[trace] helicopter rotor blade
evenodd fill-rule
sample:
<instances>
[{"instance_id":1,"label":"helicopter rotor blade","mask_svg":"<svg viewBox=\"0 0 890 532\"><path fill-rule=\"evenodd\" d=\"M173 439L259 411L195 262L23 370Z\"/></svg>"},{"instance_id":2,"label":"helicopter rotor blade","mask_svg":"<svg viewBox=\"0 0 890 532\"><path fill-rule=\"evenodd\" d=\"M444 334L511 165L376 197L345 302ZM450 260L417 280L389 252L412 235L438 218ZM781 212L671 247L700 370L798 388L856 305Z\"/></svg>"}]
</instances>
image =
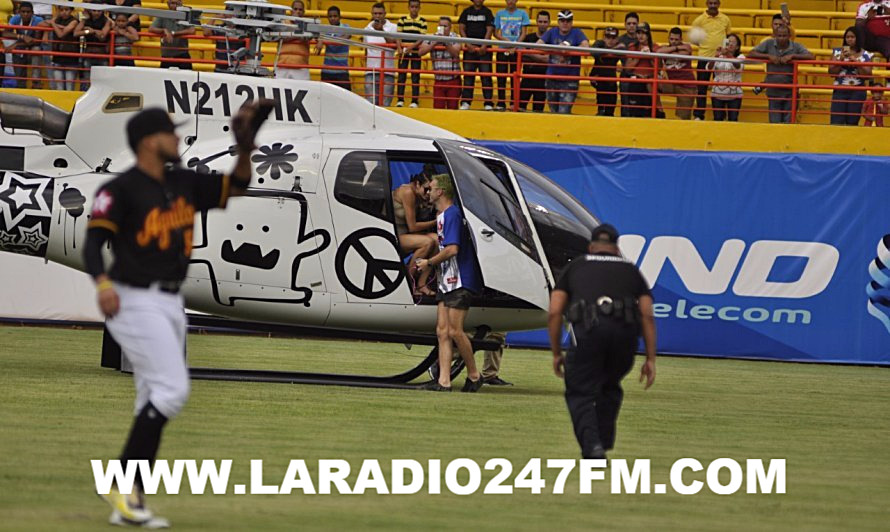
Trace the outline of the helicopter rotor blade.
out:
<instances>
[{"instance_id":1,"label":"helicopter rotor blade","mask_svg":"<svg viewBox=\"0 0 890 532\"><path fill-rule=\"evenodd\" d=\"M70 7L73 9L80 9L96 11L103 11L114 13L136 14L158 18L165 18L180 21L187 21L196 20L203 11L185 7L181 7L174 11L164 9L160 9L136 7L129 7L105 4L89 3L61 0L33 0L32 3L47 4L59 7ZM192 19L193 13L198 15Z\"/></svg>"}]
</instances>

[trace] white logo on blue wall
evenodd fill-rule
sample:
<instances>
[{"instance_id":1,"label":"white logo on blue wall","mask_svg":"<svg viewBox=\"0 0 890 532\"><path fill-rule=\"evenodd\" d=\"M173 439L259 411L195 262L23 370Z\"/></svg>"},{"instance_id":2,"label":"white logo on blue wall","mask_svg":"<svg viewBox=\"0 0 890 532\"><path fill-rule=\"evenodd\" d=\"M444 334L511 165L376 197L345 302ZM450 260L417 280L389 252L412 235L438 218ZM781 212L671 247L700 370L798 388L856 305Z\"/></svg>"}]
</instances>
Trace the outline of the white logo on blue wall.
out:
<instances>
[{"instance_id":1,"label":"white logo on blue wall","mask_svg":"<svg viewBox=\"0 0 890 532\"><path fill-rule=\"evenodd\" d=\"M869 265L868 269L871 280L866 287L867 299L867 309L870 314L881 322L890 333L890 234L884 236L878 243L876 257Z\"/></svg>"},{"instance_id":2,"label":"white logo on blue wall","mask_svg":"<svg viewBox=\"0 0 890 532\"><path fill-rule=\"evenodd\" d=\"M619 242L623 254L637 265L653 289L668 261L688 292L699 295L718 295L730 293L736 296L777 299L804 299L820 294L828 287L835 273L840 257L838 249L826 243L770 240L755 241L749 246L740 239L729 239L723 242L712 266L707 265L693 242L681 236L661 236L653 238L647 245L646 238L639 235L623 235ZM760 306L746 307L734 305L719 306L697 305L681 298L675 304L659 303L655 305L655 317L686 319L809 324L812 320L811 312L805 309L793 308L766 309ZM771 277L779 268L776 264L788 260L798 261L800 271L791 279L776 280Z\"/></svg>"}]
</instances>

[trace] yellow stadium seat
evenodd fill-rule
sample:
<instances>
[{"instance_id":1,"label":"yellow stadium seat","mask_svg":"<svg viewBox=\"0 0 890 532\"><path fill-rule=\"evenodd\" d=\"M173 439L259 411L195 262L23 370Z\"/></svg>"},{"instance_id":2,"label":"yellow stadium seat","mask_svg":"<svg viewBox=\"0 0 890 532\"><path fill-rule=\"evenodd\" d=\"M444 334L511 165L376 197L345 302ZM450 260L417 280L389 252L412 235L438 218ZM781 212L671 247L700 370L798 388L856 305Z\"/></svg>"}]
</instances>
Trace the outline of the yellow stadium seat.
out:
<instances>
[{"instance_id":1,"label":"yellow stadium seat","mask_svg":"<svg viewBox=\"0 0 890 532\"><path fill-rule=\"evenodd\" d=\"M368 13L369 17L371 8L374 2L370 2L366 0L318 0L316 9L327 12L326 11L328 7L335 6L339 8L342 13L346 11ZM402 11L407 11L407 4L406 2Z\"/></svg>"},{"instance_id":2,"label":"yellow stadium seat","mask_svg":"<svg viewBox=\"0 0 890 532\"><path fill-rule=\"evenodd\" d=\"M678 17L677 13L671 12L648 12L641 9L636 12L640 15L641 22L647 22L650 24L663 24L674 25L678 24ZM619 25L623 25L625 17L628 12L628 9L619 8L614 9L608 9L604 10L604 21Z\"/></svg>"},{"instance_id":3,"label":"yellow stadium seat","mask_svg":"<svg viewBox=\"0 0 890 532\"><path fill-rule=\"evenodd\" d=\"M721 7L725 8L744 9L759 9L766 8L766 6L761 4L761 0L727 0L726 2L722 2ZM704 11L706 4L706 0L688 0L687 5L690 7L696 7L700 8ZM767 0L763 0L764 5Z\"/></svg>"},{"instance_id":4,"label":"yellow stadium seat","mask_svg":"<svg viewBox=\"0 0 890 532\"><path fill-rule=\"evenodd\" d=\"M640 5L652 6L683 7L687 5L685 0L613 0L612 3L615 4L631 6Z\"/></svg>"},{"instance_id":5,"label":"yellow stadium seat","mask_svg":"<svg viewBox=\"0 0 890 532\"><path fill-rule=\"evenodd\" d=\"M788 3L793 18L794 11L799 11L803 10L810 11L835 11L837 7L835 0L795 0L791 1L785 0L763 0L763 9L773 9L778 12L782 3Z\"/></svg>"},{"instance_id":6,"label":"yellow stadium seat","mask_svg":"<svg viewBox=\"0 0 890 532\"><path fill-rule=\"evenodd\" d=\"M862 0L838 0L836 3L836 10L845 12L854 13L858 10L858 6L861 4Z\"/></svg>"},{"instance_id":7,"label":"yellow stadium seat","mask_svg":"<svg viewBox=\"0 0 890 532\"><path fill-rule=\"evenodd\" d=\"M443 15L451 16L455 20L455 16L457 12L453 2L449 0L443 1L438 1L422 0L420 14L429 21ZM408 12L407 1L392 1L386 2L387 7L387 11L397 12Z\"/></svg>"},{"instance_id":8,"label":"yellow stadium seat","mask_svg":"<svg viewBox=\"0 0 890 532\"><path fill-rule=\"evenodd\" d=\"M844 30L855 25L855 18L851 17L850 18L844 17L831 17L831 29L838 30Z\"/></svg>"}]
</instances>

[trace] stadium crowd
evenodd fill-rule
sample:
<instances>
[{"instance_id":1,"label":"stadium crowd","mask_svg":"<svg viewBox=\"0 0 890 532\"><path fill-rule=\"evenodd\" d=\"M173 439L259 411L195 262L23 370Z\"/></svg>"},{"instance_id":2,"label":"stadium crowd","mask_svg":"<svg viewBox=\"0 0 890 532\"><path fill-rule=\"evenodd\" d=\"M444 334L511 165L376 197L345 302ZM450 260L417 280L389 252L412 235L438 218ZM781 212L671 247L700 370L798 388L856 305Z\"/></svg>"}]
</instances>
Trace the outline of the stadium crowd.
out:
<instances>
[{"instance_id":1,"label":"stadium crowd","mask_svg":"<svg viewBox=\"0 0 890 532\"><path fill-rule=\"evenodd\" d=\"M665 118L662 93L676 98L673 112L678 119L704 120L708 108L714 121L738 121L744 93L742 79L745 61L765 61L766 77L752 92L767 94L770 123L789 123L800 100L793 75L796 62L813 60L815 55L797 40L787 7L772 17L772 33L743 56L741 36L732 32L731 18L720 10L721 0L706 0L706 9L692 21L687 33L678 26L669 29L667 44L653 41L651 26L634 11L625 12L623 34L614 26L603 27L600 39L592 38L576 26L572 10L537 10L533 18L513 0L495 13L481 0L475 0L456 17L440 16L429 20L423 16L421 0L407 0L408 14L390 22L383 2L371 4L368 28L386 33L417 34L416 39L364 35L365 55L363 64L350 67L350 42L334 35L321 35L317 41L297 37L280 42L273 66L276 78L309 79L311 55L322 55L321 80L354 91L351 70L362 70L364 97L378 105L404 107L419 107L422 74L433 77L433 108L470 110L476 94L476 77L480 79L483 111L528 110L570 114L584 83L596 91L597 115ZM160 38L161 68L193 68L188 41L198 31L158 16L143 33L138 15L108 15L103 11L86 9L79 17L69 8L15 1L3 35L3 87L42 87L42 79L49 79L49 88L60 90L84 89L89 83L89 66L134 66L133 44L142 36ZM874 52L890 56L890 0L866 0L857 8L855 25L846 29L841 46L834 48L827 74L833 77L830 124L847 125L882 125L884 84L873 72ZM221 31L202 31L215 41L216 71L225 71L229 53L236 48ZM492 44L451 44L422 39L427 34L478 39ZM564 53L523 48L508 43L535 43L565 46ZM347 27L337 6L326 9L327 24ZM141 0L92 0L96 3L140 7ZM305 0L292 1L291 15L305 17ZM582 67L582 58L591 56L593 67L586 73ZM182 0L166 0L171 11L182 5ZM429 55L431 70L423 70L422 60ZM661 55L629 55L625 52L656 53Z\"/></svg>"}]
</instances>

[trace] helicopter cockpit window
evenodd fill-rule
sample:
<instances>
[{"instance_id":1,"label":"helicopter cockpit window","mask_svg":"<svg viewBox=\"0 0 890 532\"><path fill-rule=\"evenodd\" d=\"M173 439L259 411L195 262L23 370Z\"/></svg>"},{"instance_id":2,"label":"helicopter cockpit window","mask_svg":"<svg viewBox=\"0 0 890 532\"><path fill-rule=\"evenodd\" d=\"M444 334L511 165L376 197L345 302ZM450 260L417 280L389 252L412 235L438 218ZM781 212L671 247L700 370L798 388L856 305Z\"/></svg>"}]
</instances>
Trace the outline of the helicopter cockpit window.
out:
<instances>
[{"instance_id":1,"label":"helicopter cockpit window","mask_svg":"<svg viewBox=\"0 0 890 532\"><path fill-rule=\"evenodd\" d=\"M390 194L389 174L387 168L385 154L377 152L352 152L343 157L338 168L334 191L335 199L341 203L380 219L392 221L392 215L389 198Z\"/></svg>"},{"instance_id":2,"label":"helicopter cockpit window","mask_svg":"<svg viewBox=\"0 0 890 532\"><path fill-rule=\"evenodd\" d=\"M527 201L561 217L576 230L586 235L598 224L597 220L571 195L553 182L535 170L517 161L509 159L509 163Z\"/></svg>"}]
</instances>

